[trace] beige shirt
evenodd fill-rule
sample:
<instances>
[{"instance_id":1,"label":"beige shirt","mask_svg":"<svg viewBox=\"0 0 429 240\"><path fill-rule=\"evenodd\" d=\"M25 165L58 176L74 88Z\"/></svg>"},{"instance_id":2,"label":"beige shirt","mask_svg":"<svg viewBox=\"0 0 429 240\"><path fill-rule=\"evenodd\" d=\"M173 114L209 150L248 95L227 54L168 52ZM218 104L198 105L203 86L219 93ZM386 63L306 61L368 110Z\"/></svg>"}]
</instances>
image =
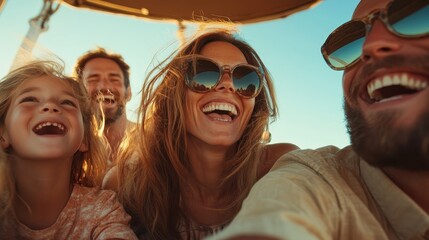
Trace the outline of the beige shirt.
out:
<instances>
[{"instance_id":1,"label":"beige shirt","mask_svg":"<svg viewBox=\"0 0 429 240\"><path fill-rule=\"evenodd\" d=\"M234 236L252 234L274 237L281 239L423 239L429 239L429 216L411 199L398 188L382 171L369 165L363 161L348 147L341 150L331 145L317 150L297 150L285 155L279 159L271 171L263 178L255 184L248 197L243 203L242 209L230 225L209 240L226 239ZM421 191L429 191L425 187Z\"/></svg>"},{"instance_id":2,"label":"beige shirt","mask_svg":"<svg viewBox=\"0 0 429 240\"><path fill-rule=\"evenodd\" d=\"M46 229L38 230L32 230L17 220L12 224L14 230L8 233L5 239L54 239L56 240L69 239L138 239L129 226L130 216L124 210L122 206L118 201L114 192L109 190L99 190L95 188L89 188L75 185L70 198L66 206L62 211L54 224Z\"/></svg>"}]
</instances>

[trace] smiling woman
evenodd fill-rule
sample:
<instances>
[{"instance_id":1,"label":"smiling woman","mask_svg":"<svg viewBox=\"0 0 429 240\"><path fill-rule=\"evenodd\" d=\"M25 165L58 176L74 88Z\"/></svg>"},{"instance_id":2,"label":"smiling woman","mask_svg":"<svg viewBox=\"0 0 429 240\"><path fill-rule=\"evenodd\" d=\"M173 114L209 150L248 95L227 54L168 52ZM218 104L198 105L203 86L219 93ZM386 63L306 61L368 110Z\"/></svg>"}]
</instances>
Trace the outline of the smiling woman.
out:
<instances>
[{"instance_id":1,"label":"smiling woman","mask_svg":"<svg viewBox=\"0 0 429 240\"><path fill-rule=\"evenodd\" d=\"M271 76L255 51L231 31L224 29L210 29L197 35L169 58L151 72L142 90L142 99L139 110L139 126L132 140L135 147L128 146L123 153L117 169L113 168L106 177L105 187L110 188L119 182L118 190L120 199L133 218L133 226L140 236L151 239L199 239L218 231L228 224L238 211L253 184L267 172L280 155L297 148L294 144L283 144L267 145L265 137L270 118L275 119L277 115L277 108Z\"/></svg>"}]
</instances>

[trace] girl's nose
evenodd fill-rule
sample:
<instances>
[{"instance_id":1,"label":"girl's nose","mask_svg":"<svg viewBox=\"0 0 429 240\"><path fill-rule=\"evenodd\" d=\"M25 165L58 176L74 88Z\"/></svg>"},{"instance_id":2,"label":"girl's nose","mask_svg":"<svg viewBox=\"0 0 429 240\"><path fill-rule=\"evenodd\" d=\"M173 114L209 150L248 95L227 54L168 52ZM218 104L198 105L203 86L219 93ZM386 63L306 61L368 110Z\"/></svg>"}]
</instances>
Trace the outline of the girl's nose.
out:
<instances>
[{"instance_id":1,"label":"girl's nose","mask_svg":"<svg viewBox=\"0 0 429 240\"><path fill-rule=\"evenodd\" d=\"M55 104L51 103L45 103L42 108L42 112L56 112L54 113L60 112L60 108Z\"/></svg>"}]
</instances>

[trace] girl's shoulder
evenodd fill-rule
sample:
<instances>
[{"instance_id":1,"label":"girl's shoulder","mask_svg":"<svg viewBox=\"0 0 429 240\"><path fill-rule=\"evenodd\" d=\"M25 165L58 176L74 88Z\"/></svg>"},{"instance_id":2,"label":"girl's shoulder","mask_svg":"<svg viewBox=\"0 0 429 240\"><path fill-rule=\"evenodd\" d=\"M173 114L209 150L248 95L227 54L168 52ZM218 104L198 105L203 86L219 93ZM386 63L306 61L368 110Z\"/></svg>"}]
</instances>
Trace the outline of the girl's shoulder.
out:
<instances>
[{"instance_id":1,"label":"girl's shoulder","mask_svg":"<svg viewBox=\"0 0 429 240\"><path fill-rule=\"evenodd\" d=\"M128 239L135 239L132 231L129 227L129 222L131 218L126 212L119 201L115 192L110 190L103 190L97 187L92 187L92 188L75 185L77 189L76 194L73 198L76 201L74 210L70 210L78 212L75 216L75 231L88 229L92 229L92 234L98 235L102 234L106 236L119 236L122 234L132 237ZM71 220L70 218L66 218L66 222Z\"/></svg>"},{"instance_id":2,"label":"girl's shoulder","mask_svg":"<svg viewBox=\"0 0 429 240\"><path fill-rule=\"evenodd\" d=\"M38 230L33 230L18 222L17 233L20 239L96 239L99 235L107 238L130 239L136 239L135 235L129 227L129 222L131 218L125 211L117 199L115 192L108 190L101 190L98 188L90 188L75 184L69 200L67 204L61 212L56 221L53 225L47 228Z\"/></svg>"},{"instance_id":3,"label":"girl's shoulder","mask_svg":"<svg viewBox=\"0 0 429 240\"><path fill-rule=\"evenodd\" d=\"M276 143L274 144L268 144L263 147L263 151L261 157L261 163L258 172L258 178L262 178L265 174L269 172L269 171L277 160L283 155L291 151L299 149L299 147L291 143Z\"/></svg>"},{"instance_id":4,"label":"girl's shoulder","mask_svg":"<svg viewBox=\"0 0 429 240\"><path fill-rule=\"evenodd\" d=\"M74 189L69 201L73 203L72 205L79 206L85 205L86 206L95 206L94 210L95 209L105 207L108 205L116 204L117 200L117 197L115 192L111 190L105 190L98 187L87 187L75 184Z\"/></svg>"}]
</instances>

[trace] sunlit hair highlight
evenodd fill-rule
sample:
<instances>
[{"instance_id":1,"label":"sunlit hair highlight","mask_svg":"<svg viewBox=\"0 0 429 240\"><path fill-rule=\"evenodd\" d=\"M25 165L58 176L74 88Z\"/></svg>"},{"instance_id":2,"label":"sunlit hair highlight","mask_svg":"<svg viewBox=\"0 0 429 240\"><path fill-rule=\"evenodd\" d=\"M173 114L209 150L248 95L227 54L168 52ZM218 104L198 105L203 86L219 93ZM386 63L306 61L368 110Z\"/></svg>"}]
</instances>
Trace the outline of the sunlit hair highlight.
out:
<instances>
[{"instance_id":1,"label":"sunlit hair highlight","mask_svg":"<svg viewBox=\"0 0 429 240\"><path fill-rule=\"evenodd\" d=\"M181 235L178 230L181 224L189 224L189 220L180 209L181 189L199 186L190 171L191 167L187 156L188 146L186 135L187 131L185 123L185 95L187 88L184 81L185 77L181 61L193 55L199 54L204 46L211 42L218 41L228 42L240 49L249 64L256 66L265 74L262 90L255 100L254 110L241 138L235 145L231 160L227 161L222 176L221 186L224 196L234 196L233 201L217 210L222 211L238 212L242 202L257 179L258 168L261 163L261 155L264 144L261 138L270 119L274 120L277 116L277 108L271 76L255 50L239 38L235 33L223 28L216 28L199 32L179 49L150 72L141 91L142 97L139 109L138 119L139 125L133 140L138 145L136 149L130 148L120 154L120 159L130 159L119 163L119 173L120 185L119 196L126 209L133 217L133 227L139 231L145 231L150 239L178 239Z\"/></svg>"}]
</instances>

